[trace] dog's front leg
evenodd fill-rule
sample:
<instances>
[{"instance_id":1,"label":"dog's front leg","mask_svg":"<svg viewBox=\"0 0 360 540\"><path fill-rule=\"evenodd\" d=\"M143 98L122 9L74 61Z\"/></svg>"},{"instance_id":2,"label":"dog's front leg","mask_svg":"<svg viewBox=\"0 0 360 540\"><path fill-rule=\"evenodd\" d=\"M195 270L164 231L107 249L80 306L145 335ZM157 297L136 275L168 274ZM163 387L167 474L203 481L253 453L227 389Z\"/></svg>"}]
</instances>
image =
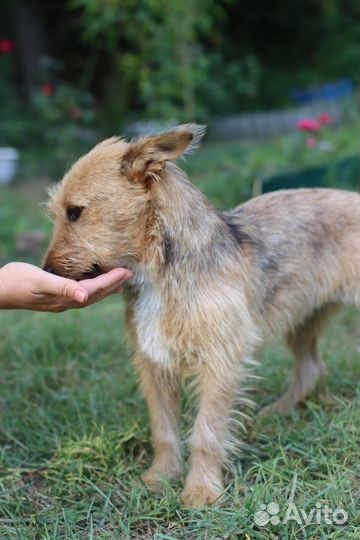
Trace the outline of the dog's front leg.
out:
<instances>
[{"instance_id":1,"label":"dog's front leg","mask_svg":"<svg viewBox=\"0 0 360 540\"><path fill-rule=\"evenodd\" d=\"M179 437L180 382L179 374L164 369L142 355L138 355L134 361L139 371L142 389L147 401L150 415L152 435L152 443L154 456L152 465L142 476L143 481L151 488L155 490L161 488L161 480L177 478L181 473L181 461Z\"/></svg>"},{"instance_id":2,"label":"dog's front leg","mask_svg":"<svg viewBox=\"0 0 360 540\"><path fill-rule=\"evenodd\" d=\"M215 502L220 496L223 490L223 465L226 458L226 446L229 436L229 422L231 413L238 387L240 376L232 366L219 366L219 370L203 366L199 374L199 383L200 399L199 410L189 442L191 451L189 470L182 496L185 506L196 508Z\"/></svg>"}]
</instances>

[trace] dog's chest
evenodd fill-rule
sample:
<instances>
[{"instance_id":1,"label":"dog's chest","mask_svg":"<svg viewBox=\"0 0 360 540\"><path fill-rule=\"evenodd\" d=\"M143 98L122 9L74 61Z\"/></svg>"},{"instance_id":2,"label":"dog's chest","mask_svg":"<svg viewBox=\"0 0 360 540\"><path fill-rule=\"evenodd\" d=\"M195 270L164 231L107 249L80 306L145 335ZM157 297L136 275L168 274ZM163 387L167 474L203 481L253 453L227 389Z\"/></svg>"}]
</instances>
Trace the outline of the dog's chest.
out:
<instances>
[{"instance_id":1,"label":"dog's chest","mask_svg":"<svg viewBox=\"0 0 360 540\"><path fill-rule=\"evenodd\" d=\"M134 307L134 319L140 351L151 360L162 365L170 363L173 355L174 341L165 333L166 321L167 307L162 297L157 289L150 284L143 284L140 289L139 294Z\"/></svg>"}]
</instances>

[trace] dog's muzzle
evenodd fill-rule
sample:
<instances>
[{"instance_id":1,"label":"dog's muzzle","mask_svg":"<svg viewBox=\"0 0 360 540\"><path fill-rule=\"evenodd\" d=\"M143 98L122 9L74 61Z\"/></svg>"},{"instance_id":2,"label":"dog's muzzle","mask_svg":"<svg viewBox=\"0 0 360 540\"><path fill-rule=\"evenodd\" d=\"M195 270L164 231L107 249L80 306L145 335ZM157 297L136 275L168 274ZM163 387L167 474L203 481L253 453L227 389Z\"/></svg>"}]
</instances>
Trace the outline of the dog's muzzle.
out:
<instances>
[{"instance_id":1,"label":"dog's muzzle","mask_svg":"<svg viewBox=\"0 0 360 540\"><path fill-rule=\"evenodd\" d=\"M54 275L65 277L69 277L70 279L74 279L78 281L86 279L92 279L100 275L105 272L99 265L95 263L91 267L88 271L76 275L76 271L71 275L67 275L59 270L61 269L56 268L50 264L46 264L43 266L43 270Z\"/></svg>"},{"instance_id":2,"label":"dog's muzzle","mask_svg":"<svg viewBox=\"0 0 360 540\"><path fill-rule=\"evenodd\" d=\"M92 265L90 270L88 272L84 272L81 276L81 279L91 279L96 277L104 273L104 270L96 263Z\"/></svg>"},{"instance_id":3,"label":"dog's muzzle","mask_svg":"<svg viewBox=\"0 0 360 540\"><path fill-rule=\"evenodd\" d=\"M43 270L47 272L55 275L59 275L55 269L55 268L49 265L44 265Z\"/></svg>"}]
</instances>

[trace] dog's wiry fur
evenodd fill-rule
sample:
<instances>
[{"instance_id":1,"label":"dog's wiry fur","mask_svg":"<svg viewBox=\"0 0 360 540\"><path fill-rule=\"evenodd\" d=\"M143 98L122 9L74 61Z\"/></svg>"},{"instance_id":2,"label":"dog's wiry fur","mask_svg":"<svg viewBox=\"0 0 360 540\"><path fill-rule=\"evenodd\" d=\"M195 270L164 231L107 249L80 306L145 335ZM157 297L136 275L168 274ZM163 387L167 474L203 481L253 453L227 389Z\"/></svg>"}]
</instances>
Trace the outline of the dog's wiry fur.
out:
<instances>
[{"instance_id":1,"label":"dog's wiry fur","mask_svg":"<svg viewBox=\"0 0 360 540\"><path fill-rule=\"evenodd\" d=\"M142 477L148 485L155 487L163 477L177 477L181 471L179 435L179 389L183 375L194 375L198 384L199 408L190 440L191 457L183 495L186 505L199 506L214 501L223 489L222 471L229 439L229 424L234 401L245 376L247 361L259 346L277 336L284 336L296 358L294 381L285 396L265 410L287 413L293 405L306 397L324 370L318 349L318 338L327 319L339 305L350 303L360 306L360 195L350 192L321 189L281 191L258 197L228 212L217 212L174 162L200 139L203 130L194 125L186 125L162 134L129 142L115 138L102 142L75 164L52 195L51 206L55 216L55 231L46 259L46 266L61 275L78 279L97 270L105 271L118 266L129 267L135 276L126 289L127 319L135 349L135 361L150 411L154 457L153 465ZM75 223L67 218L67 210L73 207L84 208Z\"/></svg>"}]
</instances>

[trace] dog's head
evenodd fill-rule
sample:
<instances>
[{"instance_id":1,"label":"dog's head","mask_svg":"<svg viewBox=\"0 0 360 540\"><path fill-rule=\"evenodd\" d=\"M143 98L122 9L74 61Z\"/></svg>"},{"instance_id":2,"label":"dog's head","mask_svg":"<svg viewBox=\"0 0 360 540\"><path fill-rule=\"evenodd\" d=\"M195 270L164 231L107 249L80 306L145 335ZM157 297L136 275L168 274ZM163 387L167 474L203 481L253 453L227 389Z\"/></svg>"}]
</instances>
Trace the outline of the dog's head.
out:
<instances>
[{"instance_id":1,"label":"dog's head","mask_svg":"<svg viewBox=\"0 0 360 540\"><path fill-rule=\"evenodd\" d=\"M76 162L58 186L52 190L49 205L49 209L55 220L53 237L45 257L44 270L73 279L82 279L95 276L118 266L132 267L142 258L148 223L149 203L158 185L165 177L165 165L167 161L174 161L182 155L196 147L204 132L204 128L193 124L181 126L161 134L142 138L128 143L124 140L115 137L103 141Z\"/></svg>"}]
</instances>

